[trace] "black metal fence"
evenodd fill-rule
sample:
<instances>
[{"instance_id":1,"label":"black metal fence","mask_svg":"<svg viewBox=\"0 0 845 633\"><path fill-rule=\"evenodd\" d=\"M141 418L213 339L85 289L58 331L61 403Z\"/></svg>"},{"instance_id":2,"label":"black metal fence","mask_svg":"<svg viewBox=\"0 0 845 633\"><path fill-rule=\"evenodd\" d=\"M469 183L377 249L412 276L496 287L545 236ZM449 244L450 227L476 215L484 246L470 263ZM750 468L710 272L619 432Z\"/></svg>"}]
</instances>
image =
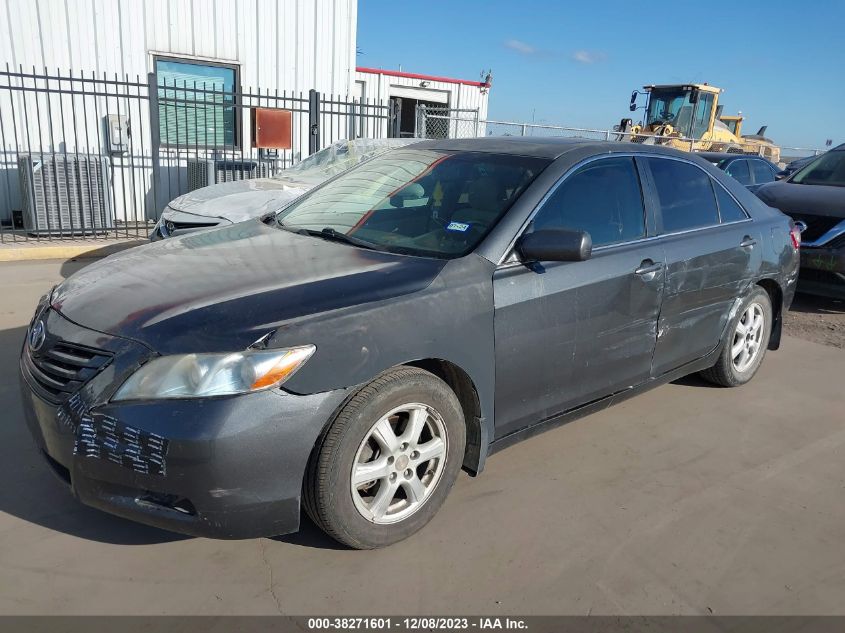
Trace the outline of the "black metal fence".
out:
<instances>
[{"instance_id":1,"label":"black metal fence","mask_svg":"<svg viewBox=\"0 0 845 633\"><path fill-rule=\"evenodd\" d=\"M389 107L377 102L324 95L312 89L309 93L258 89L224 90L222 86L191 81L158 79L154 74L132 78L85 73L13 70L7 66L0 74L0 241L39 239L146 237L169 201L203 186L228 181L271 176L341 138L380 138L387 134ZM256 149L250 117L254 108L285 109L291 117L290 150Z\"/></svg>"}]
</instances>

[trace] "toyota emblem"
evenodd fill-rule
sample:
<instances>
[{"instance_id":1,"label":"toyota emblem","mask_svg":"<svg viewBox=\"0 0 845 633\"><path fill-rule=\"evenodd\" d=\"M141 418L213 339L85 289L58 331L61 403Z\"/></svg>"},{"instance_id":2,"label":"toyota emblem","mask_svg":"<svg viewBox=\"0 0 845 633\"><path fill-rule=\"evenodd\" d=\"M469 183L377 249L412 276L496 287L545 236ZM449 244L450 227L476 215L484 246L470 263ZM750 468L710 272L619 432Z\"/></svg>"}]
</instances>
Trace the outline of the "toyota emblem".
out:
<instances>
[{"instance_id":1,"label":"toyota emblem","mask_svg":"<svg viewBox=\"0 0 845 633\"><path fill-rule=\"evenodd\" d=\"M29 346L32 351L37 351L41 348L45 341L46 335L45 327L43 321L39 320L31 329L29 335Z\"/></svg>"}]
</instances>

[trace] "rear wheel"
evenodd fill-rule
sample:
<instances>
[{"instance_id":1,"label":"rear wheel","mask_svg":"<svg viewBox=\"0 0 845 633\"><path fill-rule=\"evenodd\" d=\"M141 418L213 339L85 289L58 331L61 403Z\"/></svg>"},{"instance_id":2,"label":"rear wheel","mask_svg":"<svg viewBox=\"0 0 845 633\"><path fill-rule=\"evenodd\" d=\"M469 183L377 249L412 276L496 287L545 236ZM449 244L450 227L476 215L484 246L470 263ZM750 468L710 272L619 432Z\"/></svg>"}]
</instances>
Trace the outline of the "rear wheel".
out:
<instances>
[{"instance_id":1,"label":"rear wheel","mask_svg":"<svg viewBox=\"0 0 845 633\"><path fill-rule=\"evenodd\" d=\"M323 436L311 459L304 487L305 508L309 515L327 534L350 547L367 549L385 546L406 538L420 529L432 518L444 501L460 470L465 446L465 425L462 411L456 396L445 383L430 373L417 368L403 367L383 374L358 392L344 407Z\"/></svg>"},{"instance_id":2,"label":"rear wheel","mask_svg":"<svg viewBox=\"0 0 845 633\"><path fill-rule=\"evenodd\" d=\"M728 387L734 387L747 383L756 373L762 363L769 341L772 325L772 305L768 294L763 288L756 288L742 304L729 330L730 334L720 357L713 367L701 372L702 377L715 384Z\"/></svg>"}]
</instances>

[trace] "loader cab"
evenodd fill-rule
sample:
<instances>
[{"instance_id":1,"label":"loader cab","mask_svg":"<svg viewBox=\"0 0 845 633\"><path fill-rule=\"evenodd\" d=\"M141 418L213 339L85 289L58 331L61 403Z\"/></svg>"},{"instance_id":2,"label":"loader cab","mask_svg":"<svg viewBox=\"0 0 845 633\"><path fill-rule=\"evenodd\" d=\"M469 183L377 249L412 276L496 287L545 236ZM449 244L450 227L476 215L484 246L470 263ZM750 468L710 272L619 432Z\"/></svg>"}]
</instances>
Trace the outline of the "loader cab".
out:
<instances>
[{"instance_id":1,"label":"loader cab","mask_svg":"<svg viewBox=\"0 0 845 633\"><path fill-rule=\"evenodd\" d=\"M720 89L705 85L691 84L689 85L653 85L644 87L649 96L646 111L646 127L652 131L664 125L671 125L672 129L680 135L685 137L699 139L713 128Z\"/></svg>"},{"instance_id":2,"label":"loader cab","mask_svg":"<svg viewBox=\"0 0 845 633\"><path fill-rule=\"evenodd\" d=\"M734 115L722 115L717 118L725 124L729 131L739 139L741 136L741 130L743 118L742 116Z\"/></svg>"}]
</instances>

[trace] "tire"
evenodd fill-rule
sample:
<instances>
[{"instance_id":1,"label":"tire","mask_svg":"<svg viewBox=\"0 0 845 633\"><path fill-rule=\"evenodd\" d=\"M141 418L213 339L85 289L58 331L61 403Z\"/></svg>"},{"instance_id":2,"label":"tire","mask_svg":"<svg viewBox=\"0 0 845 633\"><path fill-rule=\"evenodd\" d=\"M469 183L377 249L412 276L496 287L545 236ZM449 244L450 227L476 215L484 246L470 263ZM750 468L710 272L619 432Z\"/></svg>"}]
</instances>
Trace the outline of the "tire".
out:
<instances>
[{"instance_id":1,"label":"tire","mask_svg":"<svg viewBox=\"0 0 845 633\"><path fill-rule=\"evenodd\" d=\"M384 373L365 386L345 404L314 448L305 477L303 495L306 512L320 528L337 541L355 549L370 549L387 546L409 537L427 524L440 508L456 479L462 464L466 439L465 419L457 396L444 382L429 372L414 367L401 367Z\"/></svg>"},{"instance_id":2,"label":"tire","mask_svg":"<svg viewBox=\"0 0 845 633\"><path fill-rule=\"evenodd\" d=\"M699 373L706 380L717 385L727 387L737 387L750 381L758 370L764 358L771 334L773 315L770 297L764 289L757 287L742 303L728 330L729 334L720 357L714 366ZM753 323L755 317L763 320L759 326L752 325L754 331L748 332L748 323ZM744 349L746 356L742 355ZM749 350L753 349L753 355Z\"/></svg>"}]
</instances>

